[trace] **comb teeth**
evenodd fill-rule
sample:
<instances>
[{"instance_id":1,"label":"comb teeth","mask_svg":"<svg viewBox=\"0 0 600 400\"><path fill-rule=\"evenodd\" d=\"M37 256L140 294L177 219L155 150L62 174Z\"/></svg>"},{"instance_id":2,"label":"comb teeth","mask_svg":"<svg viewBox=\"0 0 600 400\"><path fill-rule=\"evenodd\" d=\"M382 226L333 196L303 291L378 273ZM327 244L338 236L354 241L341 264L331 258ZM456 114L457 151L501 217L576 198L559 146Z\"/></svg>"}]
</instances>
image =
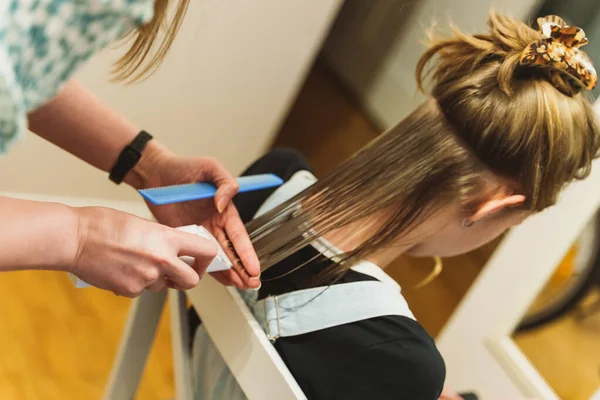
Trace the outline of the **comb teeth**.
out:
<instances>
[{"instance_id":1,"label":"comb teeth","mask_svg":"<svg viewBox=\"0 0 600 400\"><path fill-rule=\"evenodd\" d=\"M209 183L193 183L189 184L175 185L139 190L139 194L153 205L161 205L180 202L205 199L213 197L216 192L216 187ZM271 188L280 186L284 180L273 174L263 174L261 175L245 176L237 179L239 186L239 193Z\"/></svg>"}]
</instances>

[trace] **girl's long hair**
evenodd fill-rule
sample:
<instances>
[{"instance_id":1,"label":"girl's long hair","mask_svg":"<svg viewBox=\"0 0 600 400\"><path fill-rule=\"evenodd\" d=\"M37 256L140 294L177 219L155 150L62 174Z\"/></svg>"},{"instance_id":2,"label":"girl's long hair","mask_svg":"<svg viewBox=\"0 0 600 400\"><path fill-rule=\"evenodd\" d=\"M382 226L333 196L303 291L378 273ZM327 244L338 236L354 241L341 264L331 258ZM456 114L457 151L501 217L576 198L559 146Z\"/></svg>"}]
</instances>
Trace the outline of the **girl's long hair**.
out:
<instances>
[{"instance_id":1,"label":"girl's long hair","mask_svg":"<svg viewBox=\"0 0 600 400\"><path fill-rule=\"evenodd\" d=\"M491 12L489 19L489 33L469 36L455 29L452 37L433 39L415 69L418 87L430 86L430 98L399 123L366 146L313 186L278 207L246 225L264 270L308 244L317 237L350 224L365 235L361 244L341 257L325 274L328 279L347 270L353 262L395 242L446 204L460 200L466 217L486 198L485 181L492 176L514 185L514 190L527 197L523 209L536 212L554 204L560 191L572 180L586 177L600 145L600 132L589 99L558 72L550 70L528 69L519 65L519 56L525 47L542 37L541 33L517 20Z\"/></svg>"}]
</instances>

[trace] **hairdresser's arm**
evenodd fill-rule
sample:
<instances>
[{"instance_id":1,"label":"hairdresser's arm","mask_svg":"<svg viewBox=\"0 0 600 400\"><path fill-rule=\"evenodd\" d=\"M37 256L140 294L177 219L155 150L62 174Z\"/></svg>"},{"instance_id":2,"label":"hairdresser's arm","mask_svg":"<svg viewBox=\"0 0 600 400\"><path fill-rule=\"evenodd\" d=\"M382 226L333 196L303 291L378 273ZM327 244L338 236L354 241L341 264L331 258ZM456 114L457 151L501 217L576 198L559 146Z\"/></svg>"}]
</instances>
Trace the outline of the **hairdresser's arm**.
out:
<instances>
[{"instance_id":1,"label":"hairdresser's arm","mask_svg":"<svg viewBox=\"0 0 600 400\"><path fill-rule=\"evenodd\" d=\"M140 130L136 126L113 110L79 82L72 78L57 96L28 115L29 129L36 134L99 169L108 172L113 166L122 150L133 140ZM155 171L157 158L171 153L153 139L144 151L143 157L138 164L125 178L125 182L136 189L141 189L149 185Z\"/></svg>"},{"instance_id":2,"label":"hairdresser's arm","mask_svg":"<svg viewBox=\"0 0 600 400\"><path fill-rule=\"evenodd\" d=\"M40 203L0 197L0 249L0 271L34 269L67 270L69 265L75 254L77 245L77 218L72 209L64 205L49 203Z\"/></svg>"},{"instance_id":3,"label":"hairdresser's arm","mask_svg":"<svg viewBox=\"0 0 600 400\"><path fill-rule=\"evenodd\" d=\"M223 284L234 284L241 288L258 287L259 280L253 278L259 276L259 263L244 227L230 201L237 191L237 184L233 176L219 163L212 159L177 157L153 139L148 145L139 163L125 178L125 182L136 189L201 181L212 181L219 187L214 200L161 207L148 206L158 221L169 226L179 226L191 224L203 224L222 242L227 235L233 243L245 270L238 265L236 270L215 275ZM109 171L124 147L132 141L139 131L134 125L119 115L78 82L71 80L58 96L29 115L29 126L33 132L101 170Z\"/></svg>"},{"instance_id":4,"label":"hairdresser's arm","mask_svg":"<svg viewBox=\"0 0 600 400\"><path fill-rule=\"evenodd\" d=\"M70 272L96 287L109 290L121 295L132 297L139 295L143 289L162 290L169 280L173 286L188 289L194 287L217 251L216 246L208 240L117 211L98 207L72 208L65 205L30 201L0 197L0 271L36 269L44 269ZM177 257L181 253L196 257L195 271Z\"/></svg>"},{"instance_id":5,"label":"hairdresser's arm","mask_svg":"<svg viewBox=\"0 0 600 400\"><path fill-rule=\"evenodd\" d=\"M75 80L71 80L56 97L36 110L29 114L29 127L33 132L92 165L104 171L109 171L112 167L123 148L130 143L139 131L135 126L110 108L88 90ZM143 177L129 174L127 183L135 187L143 185Z\"/></svg>"}]
</instances>

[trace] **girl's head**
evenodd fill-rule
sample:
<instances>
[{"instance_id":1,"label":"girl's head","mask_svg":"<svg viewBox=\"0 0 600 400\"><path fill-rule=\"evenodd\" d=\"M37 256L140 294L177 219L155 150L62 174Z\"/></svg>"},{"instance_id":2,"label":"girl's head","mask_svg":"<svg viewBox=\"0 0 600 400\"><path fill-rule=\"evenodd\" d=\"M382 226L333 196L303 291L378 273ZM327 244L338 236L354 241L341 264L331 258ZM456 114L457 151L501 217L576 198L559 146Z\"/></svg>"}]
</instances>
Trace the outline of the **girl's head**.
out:
<instances>
[{"instance_id":1,"label":"girl's head","mask_svg":"<svg viewBox=\"0 0 600 400\"><path fill-rule=\"evenodd\" d=\"M467 152L462 160L454 165L463 169L452 178L460 195L455 203L458 218L430 239L412 249L412 254L457 254L487 242L530 214L542 210L555 203L560 192L569 181L586 177L600 145L600 137L595 114L585 92L586 78L587 71L581 71L580 81L564 71L567 65L542 68L524 65L523 58L533 50L543 57L545 51L537 49L536 44L545 44L544 35L519 21L492 13L489 18L489 34L469 36L456 31L453 38L435 40L420 60L417 69L417 82L422 89L425 74L431 73L431 101L447 124L446 129L437 130L436 134L453 136L456 140L445 149L449 154L458 155L462 150ZM565 24L557 17L539 18L540 28L546 29L554 23ZM567 47L560 43L553 51L572 51L585 58L571 41ZM581 30L569 27L566 31L582 40L586 37ZM550 67L551 57L547 55L540 64ZM563 43L570 38L560 38ZM461 226L456 222L462 218Z\"/></svg>"},{"instance_id":2,"label":"girl's head","mask_svg":"<svg viewBox=\"0 0 600 400\"><path fill-rule=\"evenodd\" d=\"M361 232L363 240L351 247L344 264L389 246L398 246L414 255L454 255L470 250L489 241L529 215L553 205L564 186L573 180L586 177L600 145L600 133L594 113L581 85L569 75L554 68L540 68L526 65L520 60L526 49L544 38L542 33L517 20L490 13L488 34L469 35L456 31L452 37L433 40L418 64L416 76L420 87L430 86L430 98L399 123L353 156L333 172L296 198L249 224L248 228L262 264L266 268L309 242L315 237L348 225Z\"/></svg>"}]
</instances>

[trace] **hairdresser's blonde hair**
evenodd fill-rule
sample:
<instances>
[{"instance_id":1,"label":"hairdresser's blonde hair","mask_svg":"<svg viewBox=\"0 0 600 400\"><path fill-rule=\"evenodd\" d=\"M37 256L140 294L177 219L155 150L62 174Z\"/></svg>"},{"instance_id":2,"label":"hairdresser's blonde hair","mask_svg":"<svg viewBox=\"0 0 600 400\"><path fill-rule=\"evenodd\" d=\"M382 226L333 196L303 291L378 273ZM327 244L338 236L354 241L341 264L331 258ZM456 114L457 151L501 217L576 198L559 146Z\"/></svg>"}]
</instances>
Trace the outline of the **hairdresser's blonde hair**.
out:
<instances>
[{"instance_id":1,"label":"hairdresser's blonde hair","mask_svg":"<svg viewBox=\"0 0 600 400\"><path fill-rule=\"evenodd\" d=\"M418 63L416 77L419 87L430 86L430 98L395 126L376 139L306 191L246 225L264 270L303 247L319 236L353 222L365 221L376 213L381 216L370 230L365 241L331 268L327 274L341 274L358 259L391 244L445 205L458 200L462 203L466 217L489 196L490 181L498 182L527 197L521 210L538 212L555 203L559 192L572 180L586 177L600 146L600 132L590 102L571 81L555 71L526 68L519 65L519 57L525 46L542 37L541 33L512 18L490 13L489 33L469 36L455 29L452 37L434 39Z\"/></svg>"},{"instance_id":2,"label":"hairdresser's blonde hair","mask_svg":"<svg viewBox=\"0 0 600 400\"><path fill-rule=\"evenodd\" d=\"M172 19L168 19L169 7L173 1L169 0L155 0L153 17L150 22L137 28L129 33L124 39L132 44L127 52L115 63L113 70L113 80L118 81L133 82L141 80L152 74L159 66L168 52L177 34L185 16L190 0L178 0ZM157 45L157 38L162 32L163 36Z\"/></svg>"}]
</instances>

